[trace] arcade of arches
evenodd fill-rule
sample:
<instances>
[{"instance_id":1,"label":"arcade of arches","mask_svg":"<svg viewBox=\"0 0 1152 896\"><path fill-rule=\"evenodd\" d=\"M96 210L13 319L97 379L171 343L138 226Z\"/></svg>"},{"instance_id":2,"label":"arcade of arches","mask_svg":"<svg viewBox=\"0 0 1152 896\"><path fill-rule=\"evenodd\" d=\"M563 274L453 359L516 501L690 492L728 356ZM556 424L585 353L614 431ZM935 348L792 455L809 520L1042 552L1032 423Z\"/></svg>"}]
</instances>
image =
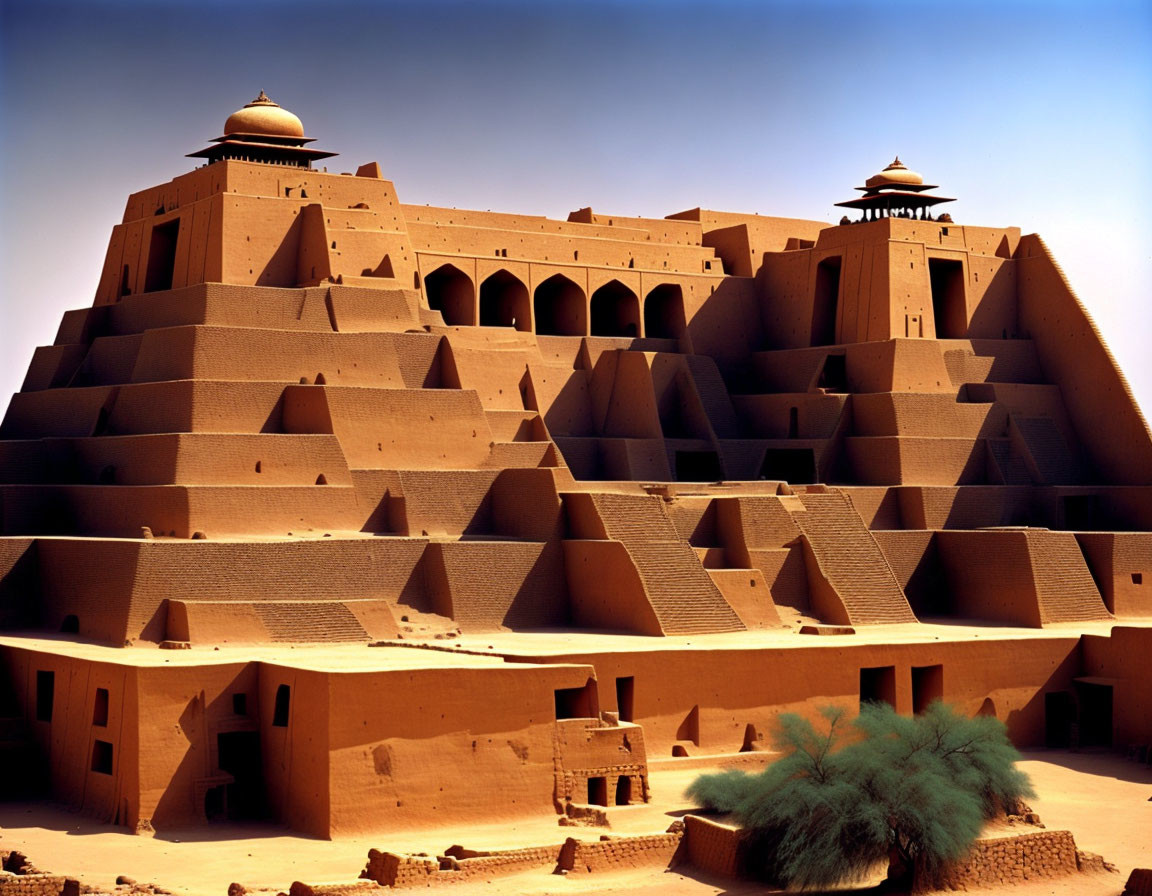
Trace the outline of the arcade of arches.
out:
<instances>
[{"instance_id":1,"label":"arcade of arches","mask_svg":"<svg viewBox=\"0 0 1152 896\"><path fill-rule=\"evenodd\" d=\"M447 326L510 327L523 332L534 331L540 335L632 337L675 339L685 334L686 322L682 288L676 284L661 284L649 291L643 303L629 287L614 279L594 290L589 299L575 282L559 273L538 284L530 300L528 287L514 274L502 269L486 277L480 284L477 309L477 293L472 279L452 264L444 264L426 275L423 282L429 309L440 312Z\"/></svg>"}]
</instances>

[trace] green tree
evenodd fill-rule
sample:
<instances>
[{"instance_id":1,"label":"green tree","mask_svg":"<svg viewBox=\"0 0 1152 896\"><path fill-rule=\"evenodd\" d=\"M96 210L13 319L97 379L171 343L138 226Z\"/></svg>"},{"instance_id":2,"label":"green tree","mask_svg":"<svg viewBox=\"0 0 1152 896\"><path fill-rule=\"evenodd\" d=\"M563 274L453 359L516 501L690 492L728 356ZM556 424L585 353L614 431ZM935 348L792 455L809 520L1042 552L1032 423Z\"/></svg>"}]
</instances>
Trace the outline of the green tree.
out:
<instances>
[{"instance_id":1,"label":"green tree","mask_svg":"<svg viewBox=\"0 0 1152 896\"><path fill-rule=\"evenodd\" d=\"M774 744L784 755L757 775L734 771L699 777L687 793L708 808L733 814L748 833L748 856L760 872L779 883L798 888L823 887L859 879L878 864L888 859L891 877L906 877L918 868L930 873L943 862L961 858L981 831L984 821L1033 793L1026 775L1014 765L1020 756L1008 740L1003 724L991 717L966 718L939 701L915 717L901 716L886 704L867 704L850 724L841 709L827 708L821 711L826 724L819 729L803 717L787 713L779 718Z\"/></svg>"}]
</instances>

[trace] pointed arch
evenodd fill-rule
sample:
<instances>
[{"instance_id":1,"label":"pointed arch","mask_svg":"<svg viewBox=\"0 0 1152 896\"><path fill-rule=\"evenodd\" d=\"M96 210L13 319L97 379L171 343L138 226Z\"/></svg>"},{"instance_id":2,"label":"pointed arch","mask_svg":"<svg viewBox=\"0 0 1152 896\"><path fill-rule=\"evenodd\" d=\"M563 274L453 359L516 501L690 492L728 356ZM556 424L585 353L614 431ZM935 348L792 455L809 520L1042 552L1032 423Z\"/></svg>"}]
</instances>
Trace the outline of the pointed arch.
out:
<instances>
[{"instance_id":1,"label":"pointed arch","mask_svg":"<svg viewBox=\"0 0 1152 896\"><path fill-rule=\"evenodd\" d=\"M534 291L534 309L537 335L549 335L582 336L587 334L587 310L584 291L564 275L556 274L539 284Z\"/></svg>"},{"instance_id":2,"label":"pointed arch","mask_svg":"<svg viewBox=\"0 0 1152 896\"><path fill-rule=\"evenodd\" d=\"M521 331L531 331L531 309L528 290L524 283L517 277L502 268L485 279L480 285L480 326L512 327Z\"/></svg>"},{"instance_id":3,"label":"pointed arch","mask_svg":"<svg viewBox=\"0 0 1152 896\"><path fill-rule=\"evenodd\" d=\"M443 264L424 277L424 287L429 309L440 311L445 323L450 326L466 326L475 325L475 290L473 282L469 276L451 264Z\"/></svg>"},{"instance_id":4,"label":"pointed arch","mask_svg":"<svg viewBox=\"0 0 1152 896\"><path fill-rule=\"evenodd\" d=\"M639 300L634 292L618 280L612 280L595 290L591 298L591 334L598 336L629 337L639 337L640 330Z\"/></svg>"},{"instance_id":5,"label":"pointed arch","mask_svg":"<svg viewBox=\"0 0 1152 896\"><path fill-rule=\"evenodd\" d=\"M649 292L644 301L644 335L650 338L678 338L684 335L686 324L682 287L676 284L660 284Z\"/></svg>"}]
</instances>

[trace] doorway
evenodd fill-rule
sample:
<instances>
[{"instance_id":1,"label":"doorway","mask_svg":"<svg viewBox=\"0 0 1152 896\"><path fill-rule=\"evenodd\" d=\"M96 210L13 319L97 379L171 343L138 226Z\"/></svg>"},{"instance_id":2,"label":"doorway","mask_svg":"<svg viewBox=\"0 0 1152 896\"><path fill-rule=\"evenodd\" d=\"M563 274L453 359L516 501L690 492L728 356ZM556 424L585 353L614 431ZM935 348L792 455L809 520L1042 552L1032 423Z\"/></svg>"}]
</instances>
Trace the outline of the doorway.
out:
<instances>
[{"instance_id":1,"label":"doorway","mask_svg":"<svg viewBox=\"0 0 1152 896\"><path fill-rule=\"evenodd\" d=\"M229 820L252 820L265 818L267 814L264 795L263 771L260 746L259 731L234 731L217 734L218 762L219 768L233 777L234 781L226 786L223 802Z\"/></svg>"},{"instance_id":2,"label":"doorway","mask_svg":"<svg viewBox=\"0 0 1152 896\"><path fill-rule=\"evenodd\" d=\"M968 327L965 297L963 262L956 260L930 258L928 262L937 339L961 339L966 337Z\"/></svg>"},{"instance_id":3,"label":"doorway","mask_svg":"<svg viewBox=\"0 0 1152 896\"><path fill-rule=\"evenodd\" d=\"M816 346L836 344L837 321L841 274L841 257L835 256L823 260L818 265L816 274L811 331L811 345Z\"/></svg>"}]
</instances>

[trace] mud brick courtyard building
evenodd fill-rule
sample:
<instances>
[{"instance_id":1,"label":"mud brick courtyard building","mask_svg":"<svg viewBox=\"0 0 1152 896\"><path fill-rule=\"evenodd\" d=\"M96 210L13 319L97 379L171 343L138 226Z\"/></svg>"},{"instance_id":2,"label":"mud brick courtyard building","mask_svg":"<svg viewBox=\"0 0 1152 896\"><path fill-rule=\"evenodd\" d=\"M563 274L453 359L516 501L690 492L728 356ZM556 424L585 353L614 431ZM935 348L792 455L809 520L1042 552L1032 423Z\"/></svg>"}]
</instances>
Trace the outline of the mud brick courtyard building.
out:
<instances>
[{"instance_id":1,"label":"mud brick courtyard building","mask_svg":"<svg viewBox=\"0 0 1152 896\"><path fill-rule=\"evenodd\" d=\"M1119 370L1041 239L1012 228L969 226L937 212L943 198L898 160L867 181L842 224L694 209L651 220L582 208L562 219L404 204L377 164L329 174L297 118L263 95L231 116L194 170L129 197L91 306L64 314L54 345L39 348L0 425L0 679L5 789L45 787L57 800L136 831L259 816L326 838L454 821L563 813L570 803L609 806L649 799L648 762L761 749L777 714L881 699L910 714L937 698L1003 719L1018 746L1152 743L1152 437Z\"/></svg>"}]
</instances>

